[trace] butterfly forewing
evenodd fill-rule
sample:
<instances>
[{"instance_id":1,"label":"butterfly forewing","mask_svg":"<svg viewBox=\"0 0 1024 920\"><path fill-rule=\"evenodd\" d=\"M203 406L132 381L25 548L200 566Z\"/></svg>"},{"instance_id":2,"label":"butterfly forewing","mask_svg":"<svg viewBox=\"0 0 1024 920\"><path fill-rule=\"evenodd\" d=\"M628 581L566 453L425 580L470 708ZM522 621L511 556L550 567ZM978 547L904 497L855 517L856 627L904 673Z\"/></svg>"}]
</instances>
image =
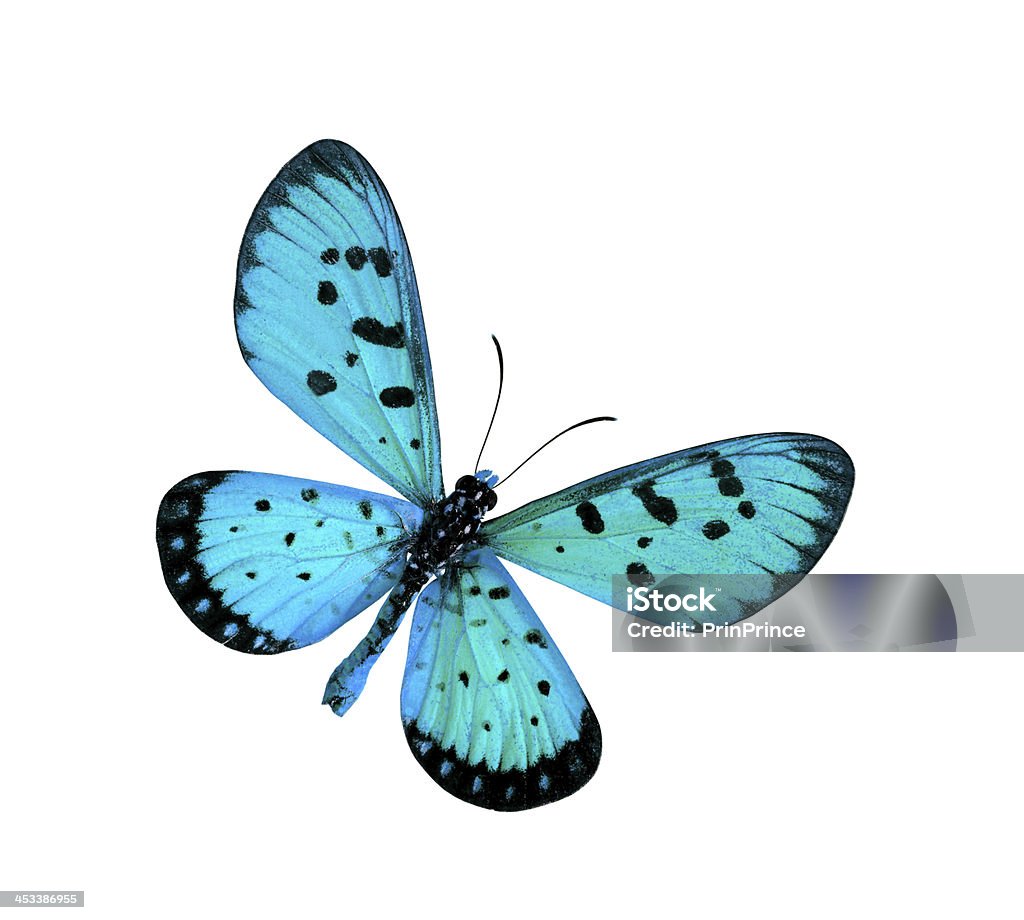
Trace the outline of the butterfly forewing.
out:
<instances>
[{"instance_id":1,"label":"butterfly forewing","mask_svg":"<svg viewBox=\"0 0 1024 920\"><path fill-rule=\"evenodd\" d=\"M487 548L469 552L422 592L415 611L402 694L402 717L411 750L431 777L449 792L475 805L500 810L519 810L554 801L575 792L592 777L601 755L600 727L578 683L542 623L503 566Z\"/></svg>"},{"instance_id":2,"label":"butterfly forewing","mask_svg":"<svg viewBox=\"0 0 1024 920\"><path fill-rule=\"evenodd\" d=\"M326 636L388 591L402 575L406 550L422 520L422 512L410 502L321 482L250 472L201 473L180 482L164 497L158 513L157 540L166 584L184 612L203 632L231 648L252 653L274 653L308 645Z\"/></svg>"},{"instance_id":3,"label":"butterfly forewing","mask_svg":"<svg viewBox=\"0 0 1024 920\"><path fill-rule=\"evenodd\" d=\"M832 540L846 510L855 477L851 460L838 445L816 436L797 434L765 434L718 442L659 457L595 477L485 523L480 538L503 557L609 604L613 603L612 576L626 576L633 585L650 584L653 574L722 575L762 575L741 584L744 597L696 620L723 624L753 614L787 590L816 563Z\"/></svg>"},{"instance_id":4,"label":"butterfly forewing","mask_svg":"<svg viewBox=\"0 0 1024 920\"><path fill-rule=\"evenodd\" d=\"M413 267L404 235L387 191L367 162L353 149L338 141L318 141L291 160L279 173L260 200L247 226L239 257L235 305L237 335L246 361L265 385L300 416L357 461L412 500L424 506L442 496L439 438L429 357Z\"/></svg>"}]
</instances>

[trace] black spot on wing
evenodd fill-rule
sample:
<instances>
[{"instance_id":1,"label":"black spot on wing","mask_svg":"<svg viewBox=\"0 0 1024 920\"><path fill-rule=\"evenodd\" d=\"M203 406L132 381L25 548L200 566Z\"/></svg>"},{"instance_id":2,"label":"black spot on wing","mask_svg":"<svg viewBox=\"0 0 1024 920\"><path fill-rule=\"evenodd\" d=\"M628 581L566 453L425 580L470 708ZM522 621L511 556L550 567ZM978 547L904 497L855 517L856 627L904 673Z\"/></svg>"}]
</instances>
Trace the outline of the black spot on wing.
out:
<instances>
[{"instance_id":1,"label":"black spot on wing","mask_svg":"<svg viewBox=\"0 0 1024 920\"><path fill-rule=\"evenodd\" d=\"M269 512L271 509L271 505L268 499L258 499L254 504L255 509L260 512Z\"/></svg>"},{"instance_id":2,"label":"black spot on wing","mask_svg":"<svg viewBox=\"0 0 1024 920\"><path fill-rule=\"evenodd\" d=\"M313 488L304 488L301 492L301 497L304 502L314 502L319 498L319 494L317 490Z\"/></svg>"},{"instance_id":3,"label":"black spot on wing","mask_svg":"<svg viewBox=\"0 0 1024 920\"><path fill-rule=\"evenodd\" d=\"M755 517L756 511L754 504L750 500L746 500L739 503L737 509L740 515L747 519Z\"/></svg>"},{"instance_id":4,"label":"black spot on wing","mask_svg":"<svg viewBox=\"0 0 1024 920\"><path fill-rule=\"evenodd\" d=\"M337 389L337 381L330 373L320 370L311 370L307 376L307 386L314 395L321 397Z\"/></svg>"},{"instance_id":5,"label":"black spot on wing","mask_svg":"<svg viewBox=\"0 0 1024 920\"><path fill-rule=\"evenodd\" d=\"M411 407L414 403L414 394L410 388L402 386L396 387L389 387L382 390L380 394L380 401L385 407L394 409Z\"/></svg>"},{"instance_id":6,"label":"black spot on wing","mask_svg":"<svg viewBox=\"0 0 1024 920\"><path fill-rule=\"evenodd\" d=\"M529 629L524 635L524 641L528 644L536 645L541 648L544 649L548 648L547 642L539 629Z\"/></svg>"},{"instance_id":7,"label":"black spot on wing","mask_svg":"<svg viewBox=\"0 0 1024 920\"><path fill-rule=\"evenodd\" d=\"M738 497L744 493L744 487L740 479L734 477L725 477L718 480L718 487L721 495L728 497Z\"/></svg>"},{"instance_id":8,"label":"black spot on wing","mask_svg":"<svg viewBox=\"0 0 1024 920\"><path fill-rule=\"evenodd\" d=\"M346 353L345 357L346 365L351 368L358 362L359 358L358 354L350 351Z\"/></svg>"},{"instance_id":9,"label":"black spot on wing","mask_svg":"<svg viewBox=\"0 0 1024 920\"><path fill-rule=\"evenodd\" d=\"M354 246L347 249L345 253L345 258L347 263L350 268L356 271L361 270L367 261L367 253L362 247Z\"/></svg>"},{"instance_id":10,"label":"black spot on wing","mask_svg":"<svg viewBox=\"0 0 1024 920\"><path fill-rule=\"evenodd\" d=\"M360 317L353 322L352 329L353 334L367 342L376 345L396 349L405 348L405 333L403 324L398 322L391 326L387 326L375 317Z\"/></svg>"},{"instance_id":11,"label":"black spot on wing","mask_svg":"<svg viewBox=\"0 0 1024 920\"><path fill-rule=\"evenodd\" d=\"M644 549L648 547L653 542L653 538L645 536L641 537L637 540L637 544L639 548Z\"/></svg>"},{"instance_id":12,"label":"black spot on wing","mask_svg":"<svg viewBox=\"0 0 1024 920\"><path fill-rule=\"evenodd\" d=\"M493 600L499 600L508 598L510 594L509 588L505 586L494 587L488 590L488 597Z\"/></svg>"},{"instance_id":13,"label":"black spot on wing","mask_svg":"<svg viewBox=\"0 0 1024 920\"><path fill-rule=\"evenodd\" d=\"M332 247L325 250L320 254L320 259L324 264L333 265L338 263L340 256L338 249Z\"/></svg>"},{"instance_id":14,"label":"black spot on wing","mask_svg":"<svg viewBox=\"0 0 1024 920\"><path fill-rule=\"evenodd\" d=\"M578 739L564 743L551 757L543 756L525 770L501 770L489 771L484 763L469 764L456 755L453 747L444 749L429 736L419 730L414 721L405 725L406 738L411 751L430 777L446 791L464 801L485 808L502 811L520 811L556 801L576 792L592 778L599 764L602 745L600 727L588 704L581 715ZM529 718L532 726L540 724L536 715Z\"/></svg>"},{"instance_id":15,"label":"black spot on wing","mask_svg":"<svg viewBox=\"0 0 1024 920\"><path fill-rule=\"evenodd\" d=\"M592 534L599 534L605 530L605 524L598 510L594 504L588 501L583 501L576 508L576 514L580 519L584 530Z\"/></svg>"},{"instance_id":16,"label":"black spot on wing","mask_svg":"<svg viewBox=\"0 0 1024 920\"><path fill-rule=\"evenodd\" d=\"M720 520L713 520L706 523L702 529L703 535L710 540L716 540L728 534L730 531L728 524Z\"/></svg>"},{"instance_id":17,"label":"black spot on wing","mask_svg":"<svg viewBox=\"0 0 1024 920\"><path fill-rule=\"evenodd\" d=\"M367 255L376 272L379 277L388 277L391 275L393 268L391 257L387 250L381 247L375 247L367 250Z\"/></svg>"},{"instance_id":18,"label":"black spot on wing","mask_svg":"<svg viewBox=\"0 0 1024 920\"><path fill-rule=\"evenodd\" d=\"M648 586L654 583L655 579L645 564L640 562L632 562L627 565L626 572L628 579L633 585L640 586Z\"/></svg>"},{"instance_id":19,"label":"black spot on wing","mask_svg":"<svg viewBox=\"0 0 1024 920\"><path fill-rule=\"evenodd\" d=\"M337 290L333 282L327 280L318 282L317 300L322 305L329 306L335 304L338 299L338 295Z\"/></svg>"},{"instance_id":20,"label":"black spot on wing","mask_svg":"<svg viewBox=\"0 0 1024 920\"><path fill-rule=\"evenodd\" d=\"M640 499L647 513L656 520L669 526L675 523L678 518L677 508L673 500L665 496L661 496L656 493L654 481L638 484L632 491L633 495Z\"/></svg>"},{"instance_id":21,"label":"black spot on wing","mask_svg":"<svg viewBox=\"0 0 1024 920\"><path fill-rule=\"evenodd\" d=\"M373 513L373 507L370 501L366 500L361 500L357 506L363 518L367 520L371 520Z\"/></svg>"},{"instance_id":22,"label":"black spot on wing","mask_svg":"<svg viewBox=\"0 0 1024 920\"><path fill-rule=\"evenodd\" d=\"M726 497L740 497L744 492L744 487L741 480L734 475L735 471L734 464L727 460L717 460L712 463L711 470L711 476L718 479L718 486L720 494Z\"/></svg>"}]
</instances>

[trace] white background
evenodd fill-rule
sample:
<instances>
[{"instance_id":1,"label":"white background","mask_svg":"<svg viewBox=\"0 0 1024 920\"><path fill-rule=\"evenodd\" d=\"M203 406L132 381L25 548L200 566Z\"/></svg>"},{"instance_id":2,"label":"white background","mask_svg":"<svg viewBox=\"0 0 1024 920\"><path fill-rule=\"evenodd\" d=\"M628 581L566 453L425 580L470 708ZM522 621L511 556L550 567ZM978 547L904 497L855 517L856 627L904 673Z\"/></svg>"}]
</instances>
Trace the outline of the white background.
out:
<instances>
[{"instance_id":1,"label":"white background","mask_svg":"<svg viewBox=\"0 0 1024 920\"><path fill-rule=\"evenodd\" d=\"M236 351L231 310L236 250L250 210L277 169L304 145L325 135L350 141L374 164L397 202L415 257L436 379L448 482L471 468L496 387L490 333L500 336L507 358L506 395L486 462L505 472L556 429L593 414L623 419L572 434L528 466L500 495L504 508L624 463L730 435L807 429L839 441L855 459L858 480L847 518L819 572L1020 572L1020 331L1024 143L1020 6L991 3L484 5L333 3L164 5L56 4L8 13L1 54L4 89L4 552L0 888L83 888L95 917L183 916L420 917L1019 915L1021 658L1012 656L612 656L608 612L597 603L528 573L520 581L580 679L604 727L604 760L593 782L565 802L503 816L470 807L441 792L409 755L397 715L406 626L343 722L318 704L325 678L367 627L363 616L317 647L270 660L234 654L203 638L163 587L152 531L159 498L174 481L198 469L247 468L382 488L263 389Z\"/></svg>"}]
</instances>

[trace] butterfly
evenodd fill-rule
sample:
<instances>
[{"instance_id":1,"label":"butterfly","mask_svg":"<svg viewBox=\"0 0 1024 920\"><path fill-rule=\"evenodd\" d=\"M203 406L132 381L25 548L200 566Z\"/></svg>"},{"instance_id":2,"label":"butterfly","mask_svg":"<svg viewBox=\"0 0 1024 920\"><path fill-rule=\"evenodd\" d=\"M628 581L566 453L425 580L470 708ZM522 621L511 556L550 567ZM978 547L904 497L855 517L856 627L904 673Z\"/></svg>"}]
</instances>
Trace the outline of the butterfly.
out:
<instances>
[{"instance_id":1,"label":"butterfly","mask_svg":"<svg viewBox=\"0 0 1024 920\"><path fill-rule=\"evenodd\" d=\"M411 752L436 783L465 802L496 810L522 810L561 799L579 790L595 773L601 754L601 730L587 699L551 636L498 557L504 558L611 605L613 574L646 584L653 572L762 573L761 589L738 606L699 617L725 625L774 601L817 562L837 531L851 494L855 472L849 456L834 442L807 434L765 434L722 441L657 457L589 479L499 516L485 519L497 504L496 476L486 471L461 476L450 493L443 487L438 422L426 335L409 249L390 196L367 160L345 143L322 139L287 162L260 198L244 233L237 268L234 323L244 359L266 387L316 430L398 492L401 498L315 481L238 470L192 474L169 490L159 507L156 536L164 577L173 598L197 628L230 649L257 654L277 654L316 643L386 595L366 635L329 677L323 701L342 716L358 697L374 664L415 600L401 699L401 718Z\"/></svg>"}]
</instances>

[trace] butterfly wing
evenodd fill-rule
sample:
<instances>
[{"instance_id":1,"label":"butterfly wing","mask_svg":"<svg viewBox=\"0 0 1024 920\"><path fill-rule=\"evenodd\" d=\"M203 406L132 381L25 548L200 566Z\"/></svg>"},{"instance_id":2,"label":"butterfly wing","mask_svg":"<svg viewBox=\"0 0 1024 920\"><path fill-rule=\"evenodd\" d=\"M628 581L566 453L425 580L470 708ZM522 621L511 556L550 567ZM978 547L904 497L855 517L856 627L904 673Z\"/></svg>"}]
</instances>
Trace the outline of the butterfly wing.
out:
<instances>
[{"instance_id":1,"label":"butterfly wing","mask_svg":"<svg viewBox=\"0 0 1024 920\"><path fill-rule=\"evenodd\" d=\"M845 512L855 479L851 459L838 445L824 439L804 434L765 434L722 441L663 456L598 476L536 501L482 525L481 540L503 557L612 605L612 575L625 575L636 585L650 584L653 573L695 575L760 575L744 581L735 598L721 600L718 611L692 619L696 622L728 623L753 614L792 587L817 562L833 538Z\"/></svg>"},{"instance_id":2,"label":"butterfly wing","mask_svg":"<svg viewBox=\"0 0 1024 920\"><path fill-rule=\"evenodd\" d=\"M472 804L498 810L521 810L560 799L580 789L596 771L601 751L600 727L577 681L527 600L490 549L478 549L469 553L423 591L415 608L401 701L402 718L410 748L429 775L448 792Z\"/></svg>"},{"instance_id":3,"label":"butterfly wing","mask_svg":"<svg viewBox=\"0 0 1024 920\"><path fill-rule=\"evenodd\" d=\"M429 357L415 277L405 237L388 193L372 168L354 149L338 141L324 140L311 145L285 165L263 195L248 224L239 255L235 304L237 336L246 361L267 388L331 441L402 494L424 507L443 496L439 438Z\"/></svg>"},{"instance_id":4,"label":"butterfly wing","mask_svg":"<svg viewBox=\"0 0 1024 920\"><path fill-rule=\"evenodd\" d=\"M423 519L420 509L400 499L319 482L251 472L210 472L192 476L173 487L162 500L157 519L157 541L166 584L183 611L203 632L232 649L261 654L282 652L317 642L379 598L400 579L409 543Z\"/></svg>"}]
</instances>

